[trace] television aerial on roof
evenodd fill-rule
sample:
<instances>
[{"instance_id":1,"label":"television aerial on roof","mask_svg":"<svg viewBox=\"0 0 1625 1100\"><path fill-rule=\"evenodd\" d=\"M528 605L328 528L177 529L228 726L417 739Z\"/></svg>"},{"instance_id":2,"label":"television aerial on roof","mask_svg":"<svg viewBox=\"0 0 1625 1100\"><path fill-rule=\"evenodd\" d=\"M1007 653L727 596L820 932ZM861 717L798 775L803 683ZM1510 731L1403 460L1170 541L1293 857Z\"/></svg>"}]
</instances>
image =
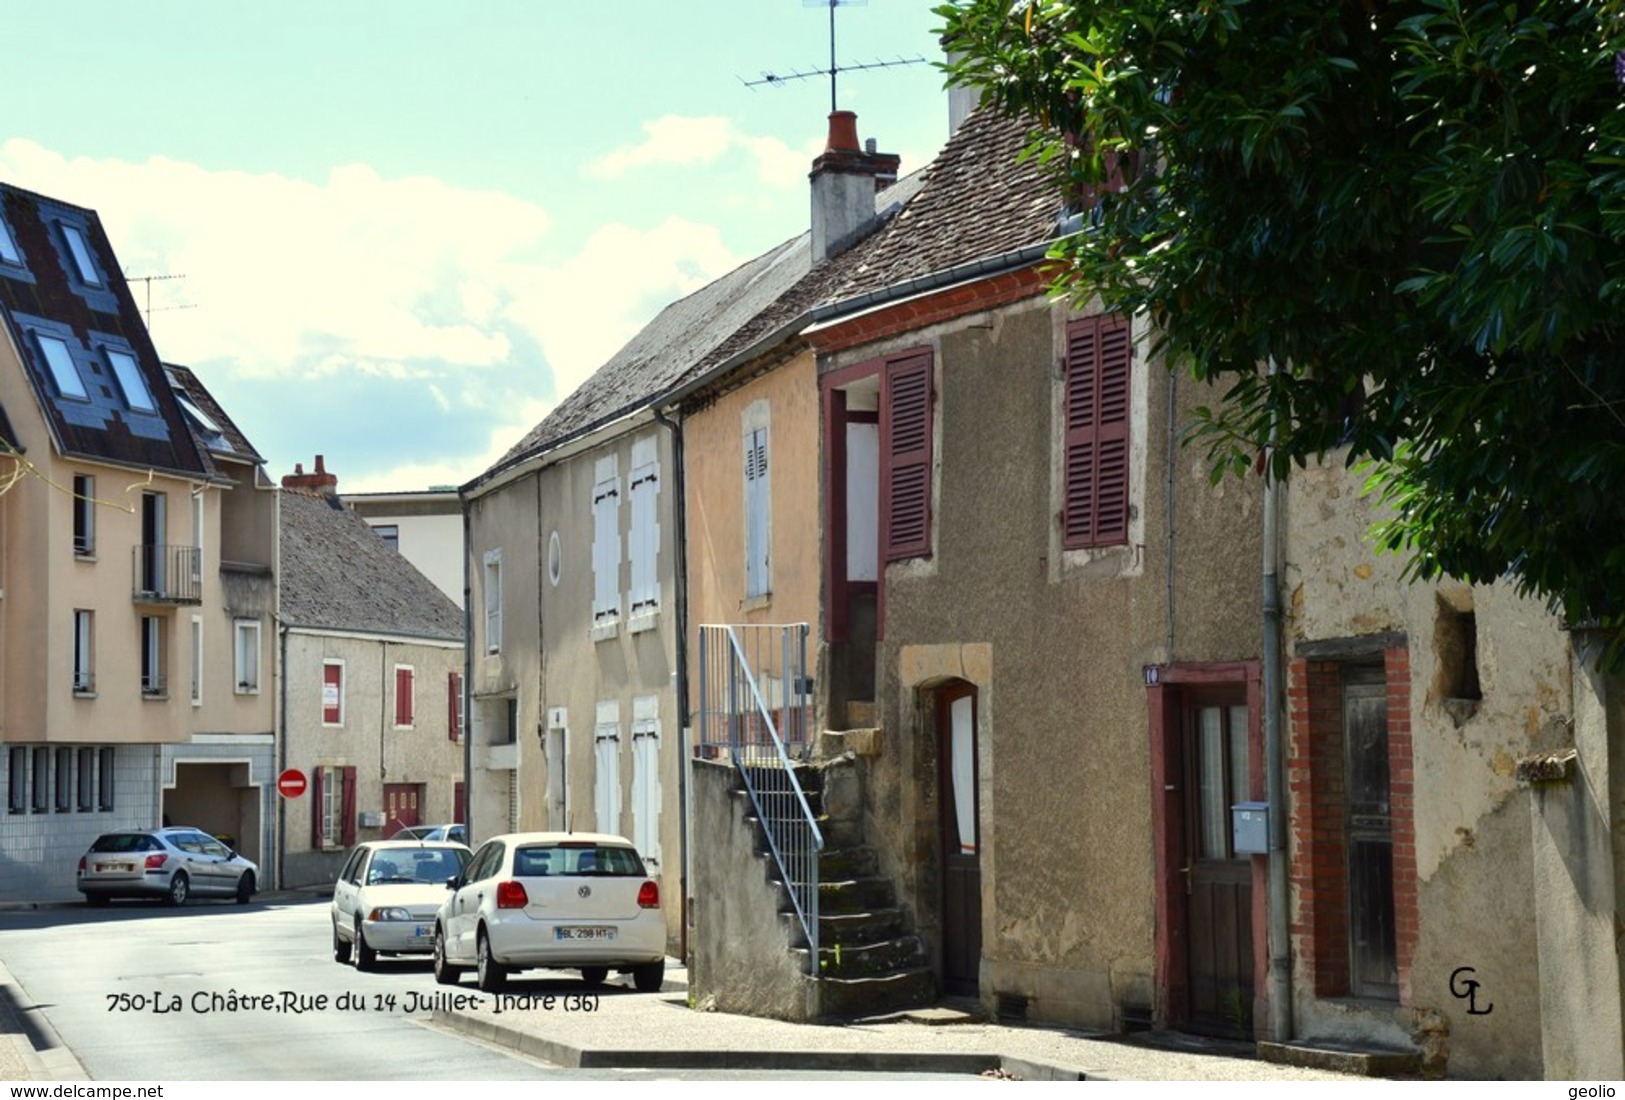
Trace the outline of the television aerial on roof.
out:
<instances>
[{"instance_id":1,"label":"television aerial on roof","mask_svg":"<svg viewBox=\"0 0 1625 1100\"><path fill-rule=\"evenodd\" d=\"M925 64L925 58L917 56L910 58L883 59L841 66L837 62L835 13L837 8L866 5L869 0L801 0L805 8L827 8L829 13L829 34L830 54L828 67L792 71L781 73L763 72L759 79L741 81L748 87L767 85L781 85L788 82L818 76L828 76L830 83L830 108L833 113L837 108L837 80L839 73L920 64Z\"/></svg>"}]
</instances>

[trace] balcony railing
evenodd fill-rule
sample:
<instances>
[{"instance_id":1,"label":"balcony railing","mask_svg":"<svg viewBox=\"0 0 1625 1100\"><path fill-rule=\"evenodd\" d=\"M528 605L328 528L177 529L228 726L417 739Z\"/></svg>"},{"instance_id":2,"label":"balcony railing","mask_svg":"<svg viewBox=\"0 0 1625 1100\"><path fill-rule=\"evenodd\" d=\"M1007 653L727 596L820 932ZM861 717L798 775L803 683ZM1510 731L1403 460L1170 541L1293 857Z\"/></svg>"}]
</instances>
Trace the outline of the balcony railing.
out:
<instances>
[{"instance_id":1,"label":"balcony railing","mask_svg":"<svg viewBox=\"0 0 1625 1100\"><path fill-rule=\"evenodd\" d=\"M184 604L201 604L201 550L193 546L139 545L132 548L133 577L133 599L141 603Z\"/></svg>"}]
</instances>

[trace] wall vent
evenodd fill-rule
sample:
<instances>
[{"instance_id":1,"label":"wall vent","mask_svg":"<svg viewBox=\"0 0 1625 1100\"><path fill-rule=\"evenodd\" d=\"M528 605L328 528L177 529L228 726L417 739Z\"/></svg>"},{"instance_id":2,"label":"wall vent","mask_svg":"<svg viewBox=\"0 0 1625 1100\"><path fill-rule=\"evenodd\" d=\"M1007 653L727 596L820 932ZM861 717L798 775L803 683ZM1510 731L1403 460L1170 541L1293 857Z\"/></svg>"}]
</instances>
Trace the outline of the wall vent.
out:
<instances>
[{"instance_id":1,"label":"wall vent","mask_svg":"<svg viewBox=\"0 0 1625 1100\"><path fill-rule=\"evenodd\" d=\"M1008 993L996 993L996 1010L999 1023L1023 1023L1027 1022L1030 998L1023 995Z\"/></svg>"}]
</instances>

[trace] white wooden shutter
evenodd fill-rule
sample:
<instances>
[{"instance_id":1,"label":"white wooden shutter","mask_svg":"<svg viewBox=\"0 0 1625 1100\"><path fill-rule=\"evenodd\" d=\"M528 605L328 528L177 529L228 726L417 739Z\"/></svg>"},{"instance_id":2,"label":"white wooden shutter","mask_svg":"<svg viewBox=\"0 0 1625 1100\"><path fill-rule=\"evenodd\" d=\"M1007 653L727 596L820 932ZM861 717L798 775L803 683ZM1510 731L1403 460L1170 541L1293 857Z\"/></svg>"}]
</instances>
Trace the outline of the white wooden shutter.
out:
<instances>
[{"instance_id":1,"label":"white wooden shutter","mask_svg":"<svg viewBox=\"0 0 1625 1100\"><path fill-rule=\"evenodd\" d=\"M661 803L659 765L658 698L653 696L635 698L632 732L633 767L632 788L634 845L646 861L658 865L660 858L660 815Z\"/></svg>"},{"instance_id":2,"label":"white wooden shutter","mask_svg":"<svg viewBox=\"0 0 1625 1100\"><path fill-rule=\"evenodd\" d=\"M613 455L599 461L597 465L598 478L593 491L593 524L594 624L618 618L620 610L620 567L622 559L619 525L620 490L616 459Z\"/></svg>"},{"instance_id":3,"label":"white wooden shutter","mask_svg":"<svg viewBox=\"0 0 1625 1100\"><path fill-rule=\"evenodd\" d=\"M631 564L631 591L630 616L657 611L659 603L659 584L657 566L659 542L658 505L659 483L659 466L653 459L653 440L648 443L649 461L639 462L638 446L634 446L634 467L630 476L629 493L631 512L631 531L629 541Z\"/></svg>"},{"instance_id":4,"label":"white wooden shutter","mask_svg":"<svg viewBox=\"0 0 1625 1100\"><path fill-rule=\"evenodd\" d=\"M595 730L595 807L598 832L618 835L620 831L619 727L619 704L615 702L598 703Z\"/></svg>"},{"instance_id":5,"label":"white wooden shutter","mask_svg":"<svg viewBox=\"0 0 1625 1100\"><path fill-rule=\"evenodd\" d=\"M746 537L746 598L765 595L770 592L769 517L770 493L768 443L768 432L764 426L746 431L743 438L744 450Z\"/></svg>"}]
</instances>

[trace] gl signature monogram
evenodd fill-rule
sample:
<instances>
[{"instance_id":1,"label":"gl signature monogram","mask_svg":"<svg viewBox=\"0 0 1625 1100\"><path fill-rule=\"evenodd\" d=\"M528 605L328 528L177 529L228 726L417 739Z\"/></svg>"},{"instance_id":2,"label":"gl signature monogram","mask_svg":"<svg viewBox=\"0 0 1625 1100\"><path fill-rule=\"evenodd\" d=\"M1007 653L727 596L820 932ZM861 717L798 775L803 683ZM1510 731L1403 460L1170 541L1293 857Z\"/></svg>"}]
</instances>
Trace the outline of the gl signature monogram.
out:
<instances>
[{"instance_id":1,"label":"gl signature monogram","mask_svg":"<svg viewBox=\"0 0 1625 1100\"><path fill-rule=\"evenodd\" d=\"M1467 1014L1472 1015L1489 1015L1493 1009L1493 1003L1488 1004L1482 1008L1478 1008L1476 1001L1477 990L1481 987L1481 983L1472 977L1476 972L1475 967L1463 966L1452 971L1449 981L1449 990L1453 997L1467 1001Z\"/></svg>"}]
</instances>

